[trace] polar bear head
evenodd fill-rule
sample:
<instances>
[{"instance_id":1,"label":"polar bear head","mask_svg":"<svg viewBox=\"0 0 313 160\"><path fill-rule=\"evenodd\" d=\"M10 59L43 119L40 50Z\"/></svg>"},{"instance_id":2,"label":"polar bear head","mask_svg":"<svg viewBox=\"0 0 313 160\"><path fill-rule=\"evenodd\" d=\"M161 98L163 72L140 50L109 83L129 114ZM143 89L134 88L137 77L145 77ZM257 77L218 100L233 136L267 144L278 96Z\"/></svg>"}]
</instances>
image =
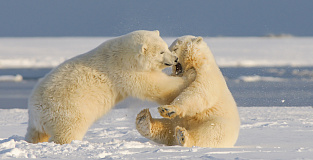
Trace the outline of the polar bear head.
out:
<instances>
[{"instance_id":1,"label":"polar bear head","mask_svg":"<svg viewBox=\"0 0 313 160\"><path fill-rule=\"evenodd\" d=\"M178 57L175 55L169 50L167 45L165 41L160 37L159 32L158 30L150 32L143 34L142 38L143 42L139 46L140 53L139 57L141 58L141 62L144 66L144 68L148 68L152 70L161 70L167 67L171 66L176 65L178 61ZM144 31L136 31L141 33Z\"/></svg>"},{"instance_id":2,"label":"polar bear head","mask_svg":"<svg viewBox=\"0 0 313 160\"><path fill-rule=\"evenodd\" d=\"M204 42L202 37L197 37L188 35L186 36L180 37L175 40L171 45L169 48L172 52L175 52L179 59L179 63L176 65L172 67L173 72L177 75L183 72L183 71L187 71L188 69L198 67L203 64L204 61L208 59L208 50L210 54L210 51L206 43Z\"/></svg>"},{"instance_id":3,"label":"polar bear head","mask_svg":"<svg viewBox=\"0 0 313 160\"><path fill-rule=\"evenodd\" d=\"M140 31L135 31L120 37L119 37L110 44L111 48L114 41L114 50L119 53L124 52L120 55L120 59L122 59L123 66L127 65L129 69L140 71L153 71L157 70L158 71L170 66L176 65L178 61L178 57L169 50L168 46L164 40L160 36L159 31L152 31L138 30Z\"/></svg>"}]
</instances>

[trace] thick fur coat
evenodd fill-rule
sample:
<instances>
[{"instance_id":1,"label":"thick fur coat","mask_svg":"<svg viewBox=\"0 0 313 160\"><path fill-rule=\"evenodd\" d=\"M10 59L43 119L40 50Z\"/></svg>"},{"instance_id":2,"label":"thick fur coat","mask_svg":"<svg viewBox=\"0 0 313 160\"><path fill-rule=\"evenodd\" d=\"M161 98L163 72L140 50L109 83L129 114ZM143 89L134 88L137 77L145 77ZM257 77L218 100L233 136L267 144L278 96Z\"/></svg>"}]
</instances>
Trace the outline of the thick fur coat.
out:
<instances>
[{"instance_id":1,"label":"thick fur coat","mask_svg":"<svg viewBox=\"0 0 313 160\"><path fill-rule=\"evenodd\" d=\"M167 45L159 35L159 31L146 31L140 30L107 41L91 51L68 60L54 69L41 80L35 87L29 99L28 110L29 108L29 119L26 137L27 141L33 143L52 141L59 144L69 143L73 140L82 140L87 130L94 122L105 114L119 102L129 96L147 100L155 101L161 104L169 104L188 84L188 79L183 77L174 77L166 75L162 71L163 68L176 64L178 59L175 55L170 52Z\"/></svg>"},{"instance_id":2,"label":"thick fur coat","mask_svg":"<svg viewBox=\"0 0 313 160\"><path fill-rule=\"evenodd\" d=\"M197 146L204 147L234 147L239 134L240 124L240 120L236 104L231 93L228 88L224 78L216 63L214 58L209 48L201 37L187 36L178 38L171 46L170 50L176 52L180 60L182 69L179 66L173 67L173 72L179 75L195 74L187 71L192 70L196 71L196 77L194 81L168 105L163 105L158 108L160 115L165 118L160 119L152 118L148 109L143 110L137 115L136 126L140 134L156 142L168 145L181 145L187 147Z\"/></svg>"}]
</instances>

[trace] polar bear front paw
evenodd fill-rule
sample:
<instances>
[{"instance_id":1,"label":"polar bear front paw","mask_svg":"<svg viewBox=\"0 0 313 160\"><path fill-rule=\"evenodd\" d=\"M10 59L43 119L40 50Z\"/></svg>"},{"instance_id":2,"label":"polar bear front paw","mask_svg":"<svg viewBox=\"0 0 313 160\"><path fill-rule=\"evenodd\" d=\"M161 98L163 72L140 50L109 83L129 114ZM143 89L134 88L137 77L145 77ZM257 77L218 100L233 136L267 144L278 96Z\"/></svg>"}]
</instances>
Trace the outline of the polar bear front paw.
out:
<instances>
[{"instance_id":1,"label":"polar bear front paw","mask_svg":"<svg viewBox=\"0 0 313 160\"><path fill-rule=\"evenodd\" d=\"M151 131L151 119L152 119L151 115L149 111L149 109L144 109L137 115L136 120L136 128L141 135L145 137L149 138L151 134L150 129Z\"/></svg>"},{"instance_id":2,"label":"polar bear front paw","mask_svg":"<svg viewBox=\"0 0 313 160\"><path fill-rule=\"evenodd\" d=\"M182 127L178 127L180 126L176 127L175 131L175 135L177 143L182 146L185 146L187 140L189 135L186 129Z\"/></svg>"},{"instance_id":3,"label":"polar bear front paw","mask_svg":"<svg viewBox=\"0 0 313 160\"><path fill-rule=\"evenodd\" d=\"M174 118L180 114L179 108L175 106L171 105L165 105L158 107L158 110L161 116L165 118L170 118L170 119Z\"/></svg>"}]
</instances>

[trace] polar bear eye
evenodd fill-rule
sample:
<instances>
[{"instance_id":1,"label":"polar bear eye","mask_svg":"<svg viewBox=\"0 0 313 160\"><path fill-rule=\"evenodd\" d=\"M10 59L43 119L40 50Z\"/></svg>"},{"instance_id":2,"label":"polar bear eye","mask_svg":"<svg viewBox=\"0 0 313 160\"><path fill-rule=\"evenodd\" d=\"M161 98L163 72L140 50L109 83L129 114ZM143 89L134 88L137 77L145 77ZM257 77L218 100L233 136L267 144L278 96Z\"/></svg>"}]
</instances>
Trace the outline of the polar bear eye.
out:
<instances>
[{"instance_id":1,"label":"polar bear eye","mask_svg":"<svg viewBox=\"0 0 313 160\"><path fill-rule=\"evenodd\" d=\"M159 53L162 54L164 54L164 52Z\"/></svg>"},{"instance_id":2,"label":"polar bear eye","mask_svg":"<svg viewBox=\"0 0 313 160\"><path fill-rule=\"evenodd\" d=\"M178 50L178 48L176 48L173 50L174 52Z\"/></svg>"}]
</instances>

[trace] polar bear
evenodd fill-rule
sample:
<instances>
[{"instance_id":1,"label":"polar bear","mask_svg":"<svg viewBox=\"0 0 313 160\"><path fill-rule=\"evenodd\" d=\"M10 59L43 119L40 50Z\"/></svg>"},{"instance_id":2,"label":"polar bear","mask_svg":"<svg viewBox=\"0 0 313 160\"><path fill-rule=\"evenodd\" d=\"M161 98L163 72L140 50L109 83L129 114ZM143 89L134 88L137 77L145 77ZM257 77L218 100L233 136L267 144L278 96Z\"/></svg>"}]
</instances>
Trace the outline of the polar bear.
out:
<instances>
[{"instance_id":1,"label":"polar bear","mask_svg":"<svg viewBox=\"0 0 313 160\"><path fill-rule=\"evenodd\" d=\"M221 72L215 61L210 49L201 37L187 36L183 36L174 41L170 49L177 53L180 60L179 64L173 67L173 73L180 75L185 75L193 72L186 73L187 70L195 70L196 74L195 80L180 94L168 105L158 106L158 110L163 119L152 118L148 109L144 109L137 115L136 122L136 127L140 134L149 139L161 144L172 145L179 145L187 147L197 146L202 147L212 147L216 148L233 147L238 138L240 126L240 120L236 104Z\"/></svg>"},{"instance_id":2,"label":"polar bear","mask_svg":"<svg viewBox=\"0 0 313 160\"><path fill-rule=\"evenodd\" d=\"M66 61L58 66L48 74L37 84L32 92L28 102L29 114L29 119L27 131L25 138L28 142L35 143L48 141L52 141L59 144L69 143L73 140L82 140L87 130L91 124L109 111L117 103L129 96L136 97L145 100L157 101L160 104L169 104L189 83L188 77L175 77L169 76L162 72L162 69L176 64L178 59L177 56L170 52L167 45L159 35L159 31L148 31L140 30L106 41L95 49Z\"/></svg>"}]
</instances>

